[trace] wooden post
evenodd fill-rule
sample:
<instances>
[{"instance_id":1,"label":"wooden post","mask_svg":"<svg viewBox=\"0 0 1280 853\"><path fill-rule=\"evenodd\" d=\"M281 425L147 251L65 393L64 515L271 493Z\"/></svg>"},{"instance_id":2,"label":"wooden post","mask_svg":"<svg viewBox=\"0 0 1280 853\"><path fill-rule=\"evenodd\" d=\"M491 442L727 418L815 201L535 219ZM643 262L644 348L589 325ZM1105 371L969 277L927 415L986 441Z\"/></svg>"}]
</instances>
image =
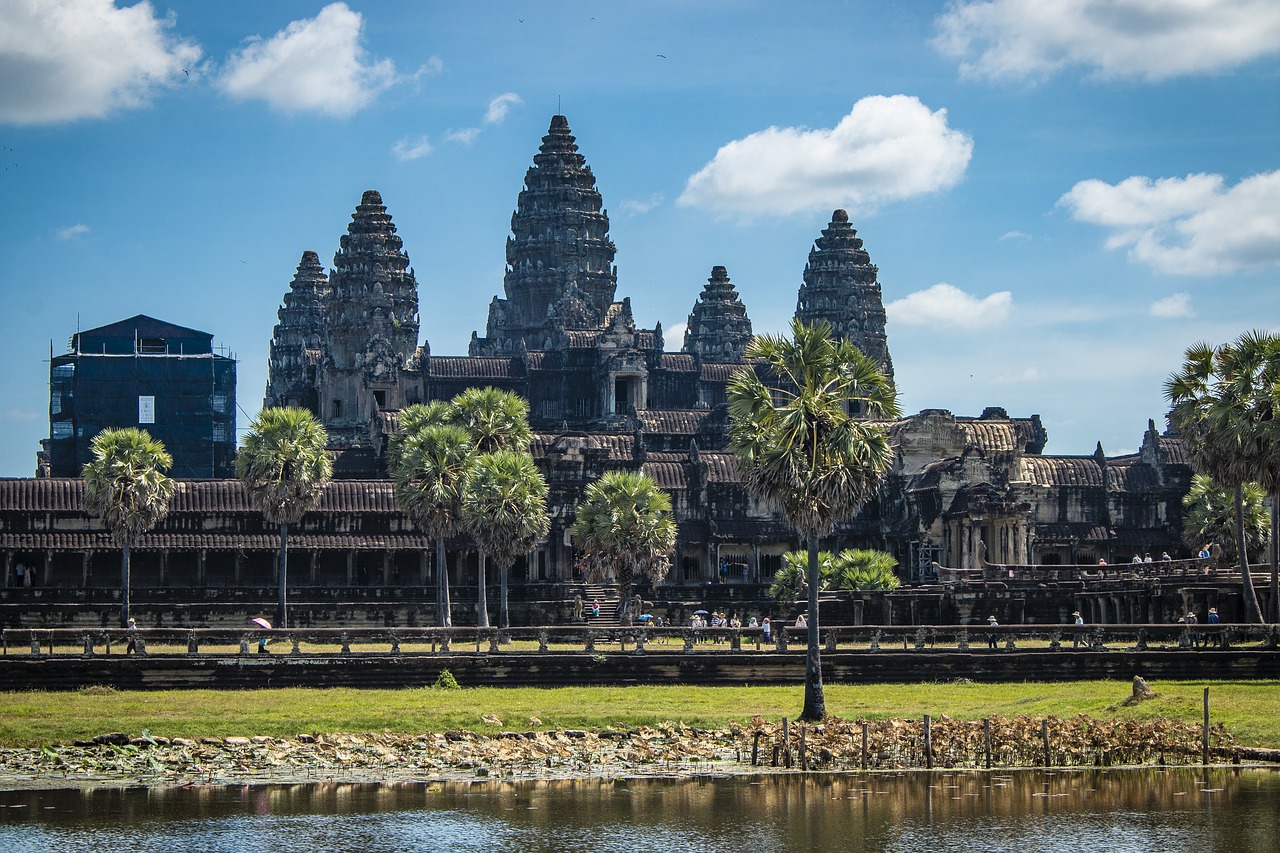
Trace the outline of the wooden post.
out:
<instances>
[{"instance_id":1,"label":"wooden post","mask_svg":"<svg viewBox=\"0 0 1280 853\"><path fill-rule=\"evenodd\" d=\"M758 766L758 757L759 745L762 734L761 730L756 730L753 738L752 757L751 762L752 766Z\"/></svg>"},{"instance_id":2,"label":"wooden post","mask_svg":"<svg viewBox=\"0 0 1280 853\"><path fill-rule=\"evenodd\" d=\"M789 719L783 718L782 723L783 731L784 765L789 770L792 766L792 756L790 748L789 735Z\"/></svg>"},{"instance_id":3,"label":"wooden post","mask_svg":"<svg viewBox=\"0 0 1280 853\"><path fill-rule=\"evenodd\" d=\"M1044 766L1047 767L1051 766L1050 755L1050 745L1048 725L1048 720L1046 718L1042 720L1041 733L1044 755Z\"/></svg>"},{"instance_id":4,"label":"wooden post","mask_svg":"<svg viewBox=\"0 0 1280 853\"><path fill-rule=\"evenodd\" d=\"M865 719L861 724L861 769L866 770L868 766L868 746L869 724Z\"/></svg>"},{"instance_id":5,"label":"wooden post","mask_svg":"<svg viewBox=\"0 0 1280 853\"><path fill-rule=\"evenodd\" d=\"M800 726L800 764L801 770L807 772L809 768L808 766L807 747L807 726Z\"/></svg>"},{"instance_id":6,"label":"wooden post","mask_svg":"<svg viewBox=\"0 0 1280 853\"><path fill-rule=\"evenodd\" d=\"M925 763L926 769L932 769L932 750L931 727L931 717L927 713L924 717L924 743Z\"/></svg>"},{"instance_id":7,"label":"wooden post","mask_svg":"<svg viewBox=\"0 0 1280 853\"><path fill-rule=\"evenodd\" d=\"M772 766L777 767L779 763L779 745L775 742L772 749Z\"/></svg>"},{"instance_id":8,"label":"wooden post","mask_svg":"<svg viewBox=\"0 0 1280 853\"><path fill-rule=\"evenodd\" d=\"M989 769L992 765L992 741L991 722L990 718L983 719L984 735L984 750L985 766Z\"/></svg>"},{"instance_id":9,"label":"wooden post","mask_svg":"<svg viewBox=\"0 0 1280 853\"><path fill-rule=\"evenodd\" d=\"M1203 716L1202 739L1202 762L1205 766L1209 764L1209 732L1210 724L1209 701L1209 688L1205 687L1203 695Z\"/></svg>"}]
</instances>

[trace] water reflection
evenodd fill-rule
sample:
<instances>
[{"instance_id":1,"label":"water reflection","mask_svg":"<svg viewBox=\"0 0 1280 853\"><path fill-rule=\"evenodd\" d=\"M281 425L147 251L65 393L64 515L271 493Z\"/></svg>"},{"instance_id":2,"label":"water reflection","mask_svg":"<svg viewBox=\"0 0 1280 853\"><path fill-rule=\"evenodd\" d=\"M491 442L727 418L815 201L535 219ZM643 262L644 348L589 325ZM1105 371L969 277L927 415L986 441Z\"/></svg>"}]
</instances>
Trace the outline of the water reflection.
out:
<instances>
[{"instance_id":1,"label":"water reflection","mask_svg":"<svg viewBox=\"0 0 1280 853\"><path fill-rule=\"evenodd\" d=\"M510 782L339 784L0 792L0 851L99 850L114 846L139 850L240 851L379 851L453 850L572 851L723 851L864 850L869 851L1082 850L1157 851L1170 849L1272 851L1280 847L1280 771L1117 770L800 775L724 778Z\"/></svg>"}]
</instances>

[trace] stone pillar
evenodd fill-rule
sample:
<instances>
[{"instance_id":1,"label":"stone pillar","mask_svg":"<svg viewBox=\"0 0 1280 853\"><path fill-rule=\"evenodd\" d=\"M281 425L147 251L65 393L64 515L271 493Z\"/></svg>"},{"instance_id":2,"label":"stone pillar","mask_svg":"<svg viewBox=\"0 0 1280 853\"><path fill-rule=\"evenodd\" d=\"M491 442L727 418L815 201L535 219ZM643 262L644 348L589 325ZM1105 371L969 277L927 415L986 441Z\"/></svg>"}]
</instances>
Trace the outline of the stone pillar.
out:
<instances>
[{"instance_id":1,"label":"stone pillar","mask_svg":"<svg viewBox=\"0 0 1280 853\"><path fill-rule=\"evenodd\" d=\"M751 577L753 583L761 583L760 562L760 547L759 542L753 542L751 556Z\"/></svg>"},{"instance_id":2,"label":"stone pillar","mask_svg":"<svg viewBox=\"0 0 1280 853\"><path fill-rule=\"evenodd\" d=\"M206 567L207 549L198 549L197 554L196 580L197 586L206 586Z\"/></svg>"},{"instance_id":3,"label":"stone pillar","mask_svg":"<svg viewBox=\"0 0 1280 853\"><path fill-rule=\"evenodd\" d=\"M956 521L959 538L959 558L960 568L965 569L974 568L970 562L970 530L968 525L962 522Z\"/></svg>"},{"instance_id":4,"label":"stone pillar","mask_svg":"<svg viewBox=\"0 0 1280 853\"><path fill-rule=\"evenodd\" d=\"M86 589L89 585L90 575L90 563L92 555L92 551L86 549L82 554L82 576L81 587Z\"/></svg>"},{"instance_id":5,"label":"stone pillar","mask_svg":"<svg viewBox=\"0 0 1280 853\"><path fill-rule=\"evenodd\" d=\"M354 550L348 550L346 564L346 585L349 587L353 585L354 573L354 568L356 553Z\"/></svg>"},{"instance_id":6,"label":"stone pillar","mask_svg":"<svg viewBox=\"0 0 1280 853\"><path fill-rule=\"evenodd\" d=\"M319 554L318 550L312 549L309 553L309 582L311 586L318 586L318 560Z\"/></svg>"},{"instance_id":7,"label":"stone pillar","mask_svg":"<svg viewBox=\"0 0 1280 853\"><path fill-rule=\"evenodd\" d=\"M234 557L233 578L233 585L238 586L242 585L244 553L242 550L237 550Z\"/></svg>"},{"instance_id":8,"label":"stone pillar","mask_svg":"<svg viewBox=\"0 0 1280 853\"><path fill-rule=\"evenodd\" d=\"M391 571L393 559L393 555L392 551L388 549L383 552L382 569L382 577L381 583L384 588L391 586Z\"/></svg>"},{"instance_id":9,"label":"stone pillar","mask_svg":"<svg viewBox=\"0 0 1280 853\"><path fill-rule=\"evenodd\" d=\"M10 587L13 567L12 564L13 553L9 551L5 551L4 555L3 570L3 577L0 581L0 588L5 588Z\"/></svg>"},{"instance_id":10,"label":"stone pillar","mask_svg":"<svg viewBox=\"0 0 1280 853\"><path fill-rule=\"evenodd\" d=\"M424 550L419 552L419 582L421 586L426 587L430 579L429 574L432 563L428 551Z\"/></svg>"},{"instance_id":11,"label":"stone pillar","mask_svg":"<svg viewBox=\"0 0 1280 853\"><path fill-rule=\"evenodd\" d=\"M163 547L160 551L159 580L159 586L163 587L167 585L168 575L168 565L169 549Z\"/></svg>"}]
</instances>

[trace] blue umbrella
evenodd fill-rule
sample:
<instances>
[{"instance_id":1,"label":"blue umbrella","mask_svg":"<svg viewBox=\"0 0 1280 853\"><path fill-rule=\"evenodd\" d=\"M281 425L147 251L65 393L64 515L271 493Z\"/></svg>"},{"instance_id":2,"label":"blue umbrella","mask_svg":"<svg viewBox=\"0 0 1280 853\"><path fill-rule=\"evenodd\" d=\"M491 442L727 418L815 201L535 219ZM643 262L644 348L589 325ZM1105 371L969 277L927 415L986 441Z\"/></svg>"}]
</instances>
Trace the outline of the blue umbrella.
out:
<instances>
[{"instance_id":1,"label":"blue umbrella","mask_svg":"<svg viewBox=\"0 0 1280 853\"><path fill-rule=\"evenodd\" d=\"M654 618L651 614L643 614L637 617L637 621L648 621Z\"/></svg>"}]
</instances>

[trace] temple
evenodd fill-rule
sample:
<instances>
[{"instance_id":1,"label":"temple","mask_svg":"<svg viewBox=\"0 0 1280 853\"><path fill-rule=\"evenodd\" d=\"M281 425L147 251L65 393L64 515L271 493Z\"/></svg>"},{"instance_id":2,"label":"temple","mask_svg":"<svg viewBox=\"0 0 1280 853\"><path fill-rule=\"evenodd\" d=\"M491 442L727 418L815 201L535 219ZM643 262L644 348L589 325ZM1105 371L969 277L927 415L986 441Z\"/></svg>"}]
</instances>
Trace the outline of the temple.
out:
<instances>
[{"instance_id":1,"label":"temple","mask_svg":"<svg viewBox=\"0 0 1280 853\"><path fill-rule=\"evenodd\" d=\"M427 543L395 506L383 456L403 406L448 398L471 386L495 386L527 398L535 434L531 449L551 487L552 533L514 568L516 619L553 618L580 578L569 532L582 490L607 470L642 470L672 494L679 531L673 570L658 597L700 601L715 593L761 611L770 605L764 593L785 552L802 545L787 524L746 493L726 444L726 384L744 361L753 325L725 266L715 266L692 302L681 349L668 352L660 324L645 327L618 291L617 256L601 194L564 116L556 115L523 179L507 242L503 295L491 299L484 336L474 331L467 355L437 355L419 336L418 281L380 192L365 191L326 276L314 251L305 251L283 298L271 344L266 404L309 407L328 428L337 479L291 538L291 563L314 598L347 588L395 589L404 600L430 599L433 565L423 555ZM932 408L884 425L896 445L896 460L882 491L859 515L840 524L823 547L872 547L893 553L905 583L926 585L893 595L914 602L911 619L968 618L936 585L936 565L983 572L994 566L1051 566L1123 561L1147 552L1181 554L1182 502L1192 475L1181 440L1149 423L1135 455L1045 456L1046 432L1037 415L1016 417L993 405L974 417ZM173 515L135 546L135 576L171 588L269 585L275 539L249 508L236 481L188 484ZM0 490L0 546L8 585L14 563L38 564L49 581L72 587L99 585L97 565L114 551L108 536L78 508L78 484L9 485ZM835 210L811 247L798 286L796 317L810 323L822 319L893 373L878 270L844 210ZM1062 621L1082 600L1072 592L1021 599L1020 620ZM462 535L448 545L451 584L462 589L476 582L474 548ZM48 499L65 507L65 535L57 514L40 536L19 532L21 521ZM1186 604L1171 600L1153 611L1167 615ZM475 590L454 596L459 608L474 600ZM1114 601L1101 612L1121 614Z\"/></svg>"}]
</instances>

